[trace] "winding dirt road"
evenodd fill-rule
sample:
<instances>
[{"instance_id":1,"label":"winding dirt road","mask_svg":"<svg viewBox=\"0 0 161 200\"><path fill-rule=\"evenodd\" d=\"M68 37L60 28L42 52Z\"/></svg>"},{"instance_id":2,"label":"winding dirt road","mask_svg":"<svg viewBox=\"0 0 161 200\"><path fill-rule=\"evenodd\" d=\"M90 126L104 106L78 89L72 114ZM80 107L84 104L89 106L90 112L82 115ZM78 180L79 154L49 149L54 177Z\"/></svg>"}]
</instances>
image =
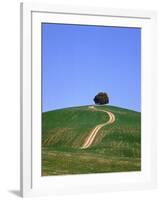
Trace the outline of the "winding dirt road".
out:
<instances>
[{"instance_id":1,"label":"winding dirt road","mask_svg":"<svg viewBox=\"0 0 161 200\"><path fill-rule=\"evenodd\" d=\"M95 108L94 106L89 106L89 108L95 110L95 111L99 111L107 113L109 116L109 120L106 122L102 124L97 125L92 131L88 137L86 139L84 143L81 148L81 149L85 149L91 146L99 130L103 127L109 124L110 124L114 123L115 119L115 115L111 112L104 110Z\"/></svg>"}]
</instances>

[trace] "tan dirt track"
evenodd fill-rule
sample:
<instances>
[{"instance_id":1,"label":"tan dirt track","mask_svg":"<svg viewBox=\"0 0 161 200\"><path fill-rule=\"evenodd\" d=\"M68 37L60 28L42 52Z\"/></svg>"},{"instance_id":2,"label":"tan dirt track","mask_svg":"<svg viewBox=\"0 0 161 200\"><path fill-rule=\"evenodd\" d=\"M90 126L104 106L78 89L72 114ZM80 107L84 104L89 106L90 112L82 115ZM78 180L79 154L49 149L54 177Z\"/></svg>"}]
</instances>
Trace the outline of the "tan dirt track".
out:
<instances>
[{"instance_id":1,"label":"tan dirt track","mask_svg":"<svg viewBox=\"0 0 161 200\"><path fill-rule=\"evenodd\" d=\"M88 137L86 139L84 143L81 148L81 149L85 149L91 146L99 130L103 127L109 124L110 124L114 123L115 119L115 116L112 112L100 109L98 109L93 106L89 106L89 108L95 110L95 111L99 111L107 113L109 116L109 120L106 122L102 124L97 125L92 131Z\"/></svg>"}]
</instances>

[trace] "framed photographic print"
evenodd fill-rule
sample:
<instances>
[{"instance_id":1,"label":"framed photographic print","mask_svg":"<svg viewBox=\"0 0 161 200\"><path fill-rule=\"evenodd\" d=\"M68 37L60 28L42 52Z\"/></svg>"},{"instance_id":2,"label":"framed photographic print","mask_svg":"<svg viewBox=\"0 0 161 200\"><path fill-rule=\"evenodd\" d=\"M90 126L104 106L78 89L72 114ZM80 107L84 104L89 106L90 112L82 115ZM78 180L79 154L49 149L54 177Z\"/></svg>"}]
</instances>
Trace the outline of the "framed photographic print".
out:
<instances>
[{"instance_id":1,"label":"framed photographic print","mask_svg":"<svg viewBox=\"0 0 161 200\"><path fill-rule=\"evenodd\" d=\"M156 110L155 93L156 83L156 32L156 16L155 12L149 11L121 10L114 9L61 6L38 4L26 4L21 4L21 192L22 196L30 196L87 193L98 192L152 188L156 183L156 127L155 120Z\"/></svg>"}]
</instances>

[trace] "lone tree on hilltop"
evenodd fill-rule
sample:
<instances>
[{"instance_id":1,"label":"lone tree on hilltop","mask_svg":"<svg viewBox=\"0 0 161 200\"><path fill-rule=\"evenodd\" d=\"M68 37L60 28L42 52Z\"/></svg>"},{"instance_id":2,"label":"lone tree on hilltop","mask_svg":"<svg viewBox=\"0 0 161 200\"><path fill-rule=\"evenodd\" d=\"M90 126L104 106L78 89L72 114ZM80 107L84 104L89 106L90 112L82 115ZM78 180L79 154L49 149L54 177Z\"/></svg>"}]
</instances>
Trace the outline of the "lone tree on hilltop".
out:
<instances>
[{"instance_id":1,"label":"lone tree on hilltop","mask_svg":"<svg viewBox=\"0 0 161 200\"><path fill-rule=\"evenodd\" d=\"M103 92L98 93L96 96L95 96L93 100L94 100L95 104L100 104L100 105L104 104L108 104L109 102L109 98L107 94L108 93Z\"/></svg>"}]
</instances>

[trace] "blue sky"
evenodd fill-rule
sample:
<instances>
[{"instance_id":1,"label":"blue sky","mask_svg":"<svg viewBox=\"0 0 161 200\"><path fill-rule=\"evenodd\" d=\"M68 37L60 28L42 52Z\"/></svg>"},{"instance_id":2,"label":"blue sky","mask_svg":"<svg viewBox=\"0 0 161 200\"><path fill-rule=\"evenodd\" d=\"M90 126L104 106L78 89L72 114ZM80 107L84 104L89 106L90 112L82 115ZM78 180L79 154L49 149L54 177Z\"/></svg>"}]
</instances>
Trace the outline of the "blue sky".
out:
<instances>
[{"instance_id":1,"label":"blue sky","mask_svg":"<svg viewBox=\"0 0 161 200\"><path fill-rule=\"evenodd\" d=\"M60 24L48 24L44 23L42 26L42 110L43 112L60 108L85 105L93 104L93 97L99 92L107 92L110 101L110 105L126 108L137 111L140 111L141 107L141 35L141 29L137 28L112 27Z\"/></svg>"}]
</instances>

